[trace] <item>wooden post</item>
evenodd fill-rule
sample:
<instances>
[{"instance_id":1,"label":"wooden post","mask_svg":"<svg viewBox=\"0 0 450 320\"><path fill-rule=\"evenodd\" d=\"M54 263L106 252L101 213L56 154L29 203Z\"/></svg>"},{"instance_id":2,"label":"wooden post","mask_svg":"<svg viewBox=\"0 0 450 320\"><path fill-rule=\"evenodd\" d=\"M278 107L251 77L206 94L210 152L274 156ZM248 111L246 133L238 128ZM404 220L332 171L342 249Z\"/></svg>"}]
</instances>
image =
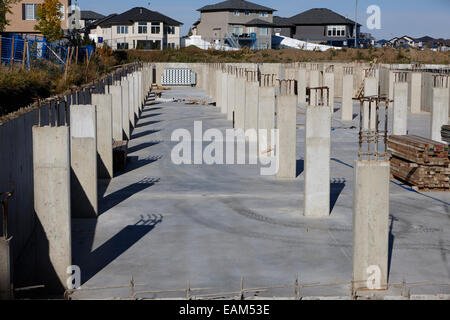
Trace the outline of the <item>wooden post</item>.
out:
<instances>
[{"instance_id":1,"label":"wooden post","mask_svg":"<svg viewBox=\"0 0 450 320\"><path fill-rule=\"evenodd\" d=\"M11 45L11 49L10 66L10 70L11 72L13 67L14 61L14 55L15 39L13 35Z\"/></svg>"}]
</instances>

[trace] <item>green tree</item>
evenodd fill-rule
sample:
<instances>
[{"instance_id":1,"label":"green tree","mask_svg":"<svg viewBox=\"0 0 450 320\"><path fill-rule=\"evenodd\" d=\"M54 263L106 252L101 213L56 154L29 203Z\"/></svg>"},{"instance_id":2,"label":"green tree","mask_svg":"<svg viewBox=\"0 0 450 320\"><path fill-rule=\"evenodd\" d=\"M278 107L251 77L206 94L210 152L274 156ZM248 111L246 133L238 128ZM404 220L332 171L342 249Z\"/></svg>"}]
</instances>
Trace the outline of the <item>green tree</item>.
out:
<instances>
[{"instance_id":1,"label":"green tree","mask_svg":"<svg viewBox=\"0 0 450 320\"><path fill-rule=\"evenodd\" d=\"M64 35L63 31L61 27L61 22L63 17L62 8L62 4L57 0L45 0L42 4L38 6L37 11L37 25L35 26L35 30L43 34L49 42L61 39Z\"/></svg>"},{"instance_id":2,"label":"green tree","mask_svg":"<svg viewBox=\"0 0 450 320\"><path fill-rule=\"evenodd\" d=\"M21 1L22 0L0 0L0 32L4 32L5 28L9 23L10 21L6 19L7 14L12 14L11 9L12 5L13 5Z\"/></svg>"}]
</instances>

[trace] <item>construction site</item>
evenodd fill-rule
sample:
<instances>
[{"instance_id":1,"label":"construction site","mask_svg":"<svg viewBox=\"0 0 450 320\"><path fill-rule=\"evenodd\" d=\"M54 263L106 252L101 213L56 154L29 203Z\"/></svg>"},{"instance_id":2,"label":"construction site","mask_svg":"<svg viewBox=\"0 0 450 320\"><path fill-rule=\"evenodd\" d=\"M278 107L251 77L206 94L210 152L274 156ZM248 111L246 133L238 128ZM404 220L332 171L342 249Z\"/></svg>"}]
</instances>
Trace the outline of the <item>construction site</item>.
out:
<instances>
[{"instance_id":1,"label":"construction site","mask_svg":"<svg viewBox=\"0 0 450 320\"><path fill-rule=\"evenodd\" d=\"M0 299L38 298L73 299L176 299L199 300L215 299L364 300L450 300L450 164L449 151L450 65L382 64L375 59L371 62L225 63L134 63L122 66L96 82L36 103L9 116L0 126L0 190L2 214L0 245Z\"/></svg>"}]
</instances>

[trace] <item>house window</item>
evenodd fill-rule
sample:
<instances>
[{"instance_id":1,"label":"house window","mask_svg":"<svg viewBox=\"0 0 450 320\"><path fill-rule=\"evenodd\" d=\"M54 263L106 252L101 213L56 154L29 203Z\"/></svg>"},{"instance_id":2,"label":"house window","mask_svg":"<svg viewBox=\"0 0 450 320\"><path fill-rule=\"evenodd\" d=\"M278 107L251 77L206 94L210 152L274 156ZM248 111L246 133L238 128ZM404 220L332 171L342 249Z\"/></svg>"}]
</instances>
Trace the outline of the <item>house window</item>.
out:
<instances>
[{"instance_id":1,"label":"house window","mask_svg":"<svg viewBox=\"0 0 450 320\"><path fill-rule=\"evenodd\" d=\"M175 34L175 27L173 26L167 26L166 33L171 35Z\"/></svg>"},{"instance_id":2,"label":"house window","mask_svg":"<svg viewBox=\"0 0 450 320\"><path fill-rule=\"evenodd\" d=\"M234 16L239 16L240 14L240 12L238 11L234 11Z\"/></svg>"},{"instance_id":3,"label":"house window","mask_svg":"<svg viewBox=\"0 0 450 320\"><path fill-rule=\"evenodd\" d=\"M239 36L243 34L243 28L241 27L233 27L233 34Z\"/></svg>"},{"instance_id":4,"label":"house window","mask_svg":"<svg viewBox=\"0 0 450 320\"><path fill-rule=\"evenodd\" d=\"M117 49L120 50L128 50L129 48L129 44L126 42L122 42L124 43L117 43Z\"/></svg>"},{"instance_id":5,"label":"house window","mask_svg":"<svg viewBox=\"0 0 450 320\"><path fill-rule=\"evenodd\" d=\"M117 26L117 34L128 34L128 26Z\"/></svg>"},{"instance_id":6,"label":"house window","mask_svg":"<svg viewBox=\"0 0 450 320\"><path fill-rule=\"evenodd\" d=\"M23 4L23 20L36 20L37 18L37 10L38 4Z\"/></svg>"},{"instance_id":7,"label":"house window","mask_svg":"<svg viewBox=\"0 0 450 320\"><path fill-rule=\"evenodd\" d=\"M269 13L268 15L268 12L260 12L259 16L260 15L262 17L268 17Z\"/></svg>"},{"instance_id":8,"label":"house window","mask_svg":"<svg viewBox=\"0 0 450 320\"><path fill-rule=\"evenodd\" d=\"M147 34L147 22L138 22L138 34Z\"/></svg>"},{"instance_id":9,"label":"house window","mask_svg":"<svg viewBox=\"0 0 450 320\"><path fill-rule=\"evenodd\" d=\"M159 34L160 32L160 23L151 23L151 33L154 34Z\"/></svg>"},{"instance_id":10,"label":"house window","mask_svg":"<svg viewBox=\"0 0 450 320\"><path fill-rule=\"evenodd\" d=\"M62 16L62 21L66 20L65 19L65 9L64 5L61 5L60 11Z\"/></svg>"},{"instance_id":11,"label":"house window","mask_svg":"<svg viewBox=\"0 0 450 320\"><path fill-rule=\"evenodd\" d=\"M255 33L255 27L249 27L248 26L247 31L249 34L254 33Z\"/></svg>"},{"instance_id":12,"label":"house window","mask_svg":"<svg viewBox=\"0 0 450 320\"><path fill-rule=\"evenodd\" d=\"M249 16L250 14L250 12L249 11L245 11L245 16Z\"/></svg>"},{"instance_id":13,"label":"house window","mask_svg":"<svg viewBox=\"0 0 450 320\"><path fill-rule=\"evenodd\" d=\"M259 35L264 36L268 36L269 34L269 29L267 28L261 28L260 26L259 31Z\"/></svg>"},{"instance_id":14,"label":"house window","mask_svg":"<svg viewBox=\"0 0 450 320\"><path fill-rule=\"evenodd\" d=\"M330 37L345 37L346 35L346 26L328 26L327 29L327 36Z\"/></svg>"}]
</instances>

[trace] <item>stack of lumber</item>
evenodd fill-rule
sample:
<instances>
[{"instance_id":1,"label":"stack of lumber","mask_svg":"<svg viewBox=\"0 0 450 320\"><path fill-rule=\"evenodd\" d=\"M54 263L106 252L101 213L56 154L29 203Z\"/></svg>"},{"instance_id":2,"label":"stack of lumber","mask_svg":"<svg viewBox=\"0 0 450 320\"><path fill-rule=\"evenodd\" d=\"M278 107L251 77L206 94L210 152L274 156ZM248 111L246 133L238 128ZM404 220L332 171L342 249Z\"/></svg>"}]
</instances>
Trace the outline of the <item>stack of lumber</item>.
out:
<instances>
[{"instance_id":1,"label":"stack of lumber","mask_svg":"<svg viewBox=\"0 0 450 320\"><path fill-rule=\"evenodd\" d=\"M441 190L450 191L450 164L448 150L448 145L414 135L391 135L388 141L388 150L392 156L391 161L391 173L394 177L404 181L419 190Z\"/></svg>"},{"instance_id":2,"label":"stack of lumber","mask_svg":"<svg viewBox=\"0 0 450 320\"><path fill-rule=\"evenodd\" d=\"M442 140L450 144L450 125L443 125L441 131Z\"/></svg>"}]
</instances>

